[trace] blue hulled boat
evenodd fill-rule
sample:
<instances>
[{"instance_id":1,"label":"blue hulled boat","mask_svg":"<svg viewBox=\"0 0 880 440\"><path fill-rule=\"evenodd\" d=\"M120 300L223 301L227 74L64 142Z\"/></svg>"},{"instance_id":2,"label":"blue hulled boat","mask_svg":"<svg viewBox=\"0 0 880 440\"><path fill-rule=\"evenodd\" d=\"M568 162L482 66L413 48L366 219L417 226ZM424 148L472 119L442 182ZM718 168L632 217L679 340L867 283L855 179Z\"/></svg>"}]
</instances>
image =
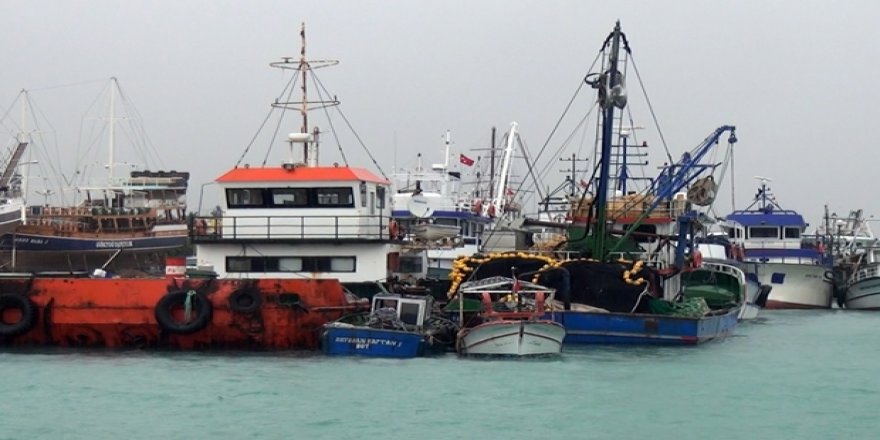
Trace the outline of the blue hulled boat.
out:
<instances>
[{"instance_id":1,"label":"blue hulled boat","mask_svg":"<svg viewBox=\"0 0 880 440\"><path fill-rule=\"evenodd\" d=\"M371 312L346 316L325 325L320 339L323 352L329 355L358 355L370 357L397 358L411 358L446 352L454 342L457 326L450 321L433 315L433 297L429 296L384 293L373 296Z\"/></svg>"}]
</instances>

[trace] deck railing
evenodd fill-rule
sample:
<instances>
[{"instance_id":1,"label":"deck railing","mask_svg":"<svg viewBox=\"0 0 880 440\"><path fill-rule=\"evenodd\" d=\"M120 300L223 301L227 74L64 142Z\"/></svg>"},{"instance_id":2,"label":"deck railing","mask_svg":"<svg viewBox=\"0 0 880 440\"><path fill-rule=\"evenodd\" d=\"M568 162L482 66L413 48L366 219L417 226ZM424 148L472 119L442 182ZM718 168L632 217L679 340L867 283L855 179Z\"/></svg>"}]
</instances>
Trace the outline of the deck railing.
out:
<instances>
[{"instance_id":1,"label":"deck railing","mask_svg":"<svg viewBox=\"0 0 880 440\"><path fill-rule=\"evenodd\" d=\"M276 240L391 240L389 224L391 218L377 215L353 216L271 216L195 217L190 232L193 241Z\"/></svg>"}]
</instances>

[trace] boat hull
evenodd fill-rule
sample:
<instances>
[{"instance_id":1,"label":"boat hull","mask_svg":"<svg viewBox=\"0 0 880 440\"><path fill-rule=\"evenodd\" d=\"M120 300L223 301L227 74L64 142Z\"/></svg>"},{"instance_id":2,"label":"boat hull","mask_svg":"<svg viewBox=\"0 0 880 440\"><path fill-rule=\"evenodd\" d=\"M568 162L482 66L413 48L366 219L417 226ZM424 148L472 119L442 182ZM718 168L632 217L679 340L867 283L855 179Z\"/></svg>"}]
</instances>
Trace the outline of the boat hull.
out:
<instances>
[{"instance_id":1,"label":"boat hull","mask_svg":"<svg viewBox=\"0 0 880 440\"><path fill-rule=\"evenodd\" d=\"M831 307L833 295L833 286L830 279L827 275L828 269L821 265L776 263L749 264L747 270L752 271L757 276L759 283L772 287L766 302L766 309L827 309Z\"/></svg>"},{"instance_id":2,"label":"boat hull","mask_svg":"<svg viewBox=\"0 0 880 440\"><path fill-rule=\"evenodd\" d=\"M459 337L458 349L460 354L471 356L532 356L559 355L566 332L563 326L555 322L546 320L530 321L522 321L490 321L462 331Z\"/></svg>"},{"instance_id":3,"label":"boat hull","mask_svg":"<svg viewBox=\"0 0 880 440\"><path fill-rule=\"evenodd\" d=\"M738 322L739 306L719 313L698 318L691 318L662 315L575 311L557 311L549 313L545 316L563 325L566 330L565 344L675 345L694 345L725 337L733 332Z\"/></svg>"},{"instance_id":4,"label":"boat hull","mask_svg":"<svg viewBox=\"0 0 880 440\"><path fill-rule=\"evenodd\" d=\"M15 271L56 271L60 270L77 271L89 271L105 265L110 258L121 251L106 268L115 270L134 269L149 271L156 268L161 270L165 255L181 250L187 243L187 237L183 235L139 237L60 237L35 234L14 234L10 232L0 238L0 257L5 265ZM147 258L153 255L157 258Z\"/></svg>"},{"instance_id":5,"label":"boat hull","mask_svg":"<svg viewBox=\"0 0 880 440\"><path fill-rule=\"evenodd\" d=\"M845 293L845 307L848 309L865 310L880 310L880 277L869 277L849 285Z\"/></svg>"},{"instance_id":6,"label":"boat hull","mask_svg":"<svg viewBox=\"0 0 880 440\"><path fill-rule=\"evenodd\" d=\"M9 295L1 301L0 346L38 347L43 346L121 348L160 348L183 349L222 348L247 349L316 349L318 344L317 328L348 313L369 307L368 303L353 303L348 301L338 280L304 279L239 280L235 279L169 280L158 278L127 279L51 278L16 277L9 275L0 278L0 296ZM184 302L191 296L190 319L185 318Z\"/></svg>"},{"instance_id":7,"label":"boat hull","mask_svg":"<svg viewBox=\"0 0 880 440\"><path fill-rule=\"evenodd\" d=\"M360 326L327 324L321 337L321 343L322 351L328 355L353 355L388 358L411 358L423 356L429 354L427 349L428 345L427 338L423 333L386 329L379 329Z\"/></svg>"}]
</instances>

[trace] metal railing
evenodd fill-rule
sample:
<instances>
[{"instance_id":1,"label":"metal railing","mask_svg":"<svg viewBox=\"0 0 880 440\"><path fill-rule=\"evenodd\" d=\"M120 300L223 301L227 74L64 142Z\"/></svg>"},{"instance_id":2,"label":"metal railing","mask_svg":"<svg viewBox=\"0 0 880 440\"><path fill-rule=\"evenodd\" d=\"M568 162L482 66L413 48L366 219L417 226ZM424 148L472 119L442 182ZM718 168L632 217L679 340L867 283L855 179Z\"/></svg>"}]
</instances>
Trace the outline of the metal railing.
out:
<instances>
[{"instance_id":1,"label":"metal railing","mask_svg":"<svg viewBox=\"0 0 880 440\"><path fill-rule=\"evenodd\" d=\"M392 240L389 226L391 218L378 215L354 216L286 216L271 215L261 216L195 217L190 232L193 241L271 240Z\"/></svg>"}]
</instances>

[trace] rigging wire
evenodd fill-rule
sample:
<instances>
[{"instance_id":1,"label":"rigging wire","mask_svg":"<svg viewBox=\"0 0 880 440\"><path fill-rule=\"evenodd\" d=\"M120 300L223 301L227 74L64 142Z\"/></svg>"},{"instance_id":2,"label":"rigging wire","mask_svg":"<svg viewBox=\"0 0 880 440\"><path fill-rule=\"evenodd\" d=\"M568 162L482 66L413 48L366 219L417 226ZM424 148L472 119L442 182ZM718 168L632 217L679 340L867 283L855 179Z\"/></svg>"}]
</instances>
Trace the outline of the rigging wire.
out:
<instances>
[{"instance_id":1,"label":"rigging wire","mask_svg":"<svg viewBox=\"0 0 880 440\"><path fill-rule=\"evenodd\" d=\"M347 158L341 144L340 138L336 130L331 117L330 116L328 108L331 105L325 105L321 107L323 109L332 134L337 146L339 152L345 165L349 166ZM313 82L316 86L316 91L320 101L324 102L324 95L322 91L327 94L327 98L330 99L330 94L323 84L314 72L311 75ZM332 102L336 102L335 97Z\"/></svg>"},{"instance_id":2,"label":"rigging wire","mask_svg":"<svg viewBox=\"0 0 880 440\"><path fill-rule=\"evenodd\" d=\"M633 65L633 69L636 74L637 79L644 96L656 129L661 140L661 143L664 149L670 164L674 162L662 131L661 129L649 97L646 90L635 61L630 52L630 59Z\"/></svg>"},{"instance_id":3,"label":"rigging wire","mask_svg":"<svg viewBox=\"0 0 880 440\"><path fill-rule=\"evenodd\" d=\"M281 109L281 113L278 118L275 128L271 136L266 153L261 164L264 168L268 160L269 156L280 132L285 112L288 108L282 105ZM282 95L286 90L287 92L286 102L290 102L290 101L294 92L298 76L299 75L293 74L290 81L282 91Z\"/></svg>"}]
</instances>

